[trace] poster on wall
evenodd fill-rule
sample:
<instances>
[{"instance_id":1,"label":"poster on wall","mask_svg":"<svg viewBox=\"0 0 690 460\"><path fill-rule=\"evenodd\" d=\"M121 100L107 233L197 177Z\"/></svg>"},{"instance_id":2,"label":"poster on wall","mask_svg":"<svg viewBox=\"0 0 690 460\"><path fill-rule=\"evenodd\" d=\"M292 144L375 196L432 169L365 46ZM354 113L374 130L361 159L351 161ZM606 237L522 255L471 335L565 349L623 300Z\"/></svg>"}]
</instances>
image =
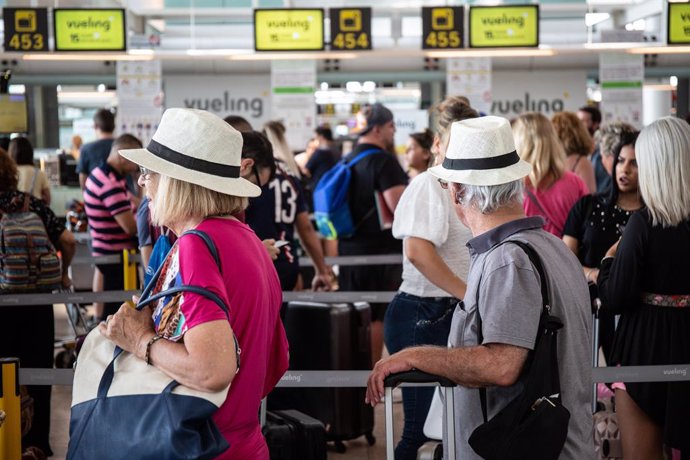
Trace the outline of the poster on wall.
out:
<instances>
[{"instance_id":1,"label":"poster on wall","mask_svg":"<svg viewBox=\"0 0 690 460\"><path fill-rule=\"evenodd\" d=\"M162 115L164 98L162 88L162 73L161 60L151 61L117 61L117 94L118 100L117 129L119 133L131 133L141 140L144 146L148 144L156 130Z\"/></svg>"},{"instance_id":2,"label":"poster on wall","mask_svg":"<svg viewBox=\"0 0 690 460\"><path fill-rule=\"evenodd\" d=\"M566 71L495 71L492 75L493 83L492 100L489 113L495 115L511 119L525 112L539 112L549 117L560 111L575 111L586 103L586 70L568 70Z\"/></svg>"},{"instance_id":3,"label":"poster on wall","mask_svg":"<svg viewBox=\"0 0 690 460\"><path fill-rule=\"evenodd\" d=\"M601 106L602 120L604 124L617 121L626 122L632 125L637 129L641 129L643 125L643 92L644 70L644 56L622 53L607 53L600 55L599 64L599 74L602 96Z\"/></svg>"},{"instance_id":4,"label":"poster on wall","mask_svg":"<svg viewBox=\"0 0 690 460\"><path fill-rule=\"evenodd\" d=\"M191 108L209 111L223 118L229 115L236 115L245 118L255 130L261 130L264 123L270 119L270 79L269 75L248 74L228 74L226 75L174 75L164 77L163 82L165 93L165 108Z\"/></svg>"},{"instance_id":5,"label":"poster on wall","mask_svg":"<svg viewBox=\"0 0 690 460\"><path fill-rule=\"evenodd\" d=\"M306 147L308 142L313 136L313 132L316 127L316 103L315 99L316 79L316 60L277 60L271 62L271 119L280 121L286 126L286 139L291 149L295 151L303 151Z\"/></svg>"},{"instance_id":6,"label":"poster on wall","mask_svg":"<svg viewBox=\"0 0 690 460\"><path fill-rule=\"evenodd\" d=\"M447 90L446 94L449 96L464 96L468 98L472 107L483 113L489 113L492 101L492 65L491 58L449 58L446 63L447 69Z\"/></svg>"},{"instance_id":7,"label":"poster on wall","mask_svg":"<svg viewBox=\"0 0 690 460\"><path fill-rule=\"evenodd\" d=\"M407 143L411 134L422 132L429 127L429 113L425 110L396 110L393 112L396 130L394 138L395 148L396 155L402 167L407 171L409 168L406 158Z\"/></svg>"}]
</instances>

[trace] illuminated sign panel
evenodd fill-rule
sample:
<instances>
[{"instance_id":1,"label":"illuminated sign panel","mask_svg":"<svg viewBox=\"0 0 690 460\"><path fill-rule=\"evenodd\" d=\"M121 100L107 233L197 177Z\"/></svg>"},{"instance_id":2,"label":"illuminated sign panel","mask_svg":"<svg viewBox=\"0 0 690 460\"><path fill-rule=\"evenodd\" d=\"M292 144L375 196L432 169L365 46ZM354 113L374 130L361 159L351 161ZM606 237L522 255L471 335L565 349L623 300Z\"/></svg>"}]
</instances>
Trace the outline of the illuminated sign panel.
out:
<instances>
[{"instance_id":1,"label":"illuminated sign panel","mask_svg":"<svg viewBox=\"0 0 690 460\"><path fill-rule=\"evenodd\" d=\"M122 51L126 49L126 43L125 10L121 9L54 9L54 15L55 51Z\"/></svg>"},{"instance_id":2,"label":"illuminated sign panel","mask_svg":"<svg viewBox=\"0 0 690 460\"><path fill-rule=\"evenodd\" d=\"M48 32L47 9L43 8L3 8L4 34L4 50L10 52L44 52L49 50L48 45Z\"/></svg>"},{"instance_id":3,"label":"illuminated sign panel","mask_svg":"<svg viewBox=\"0 0 690 460\"><path fill-rule=\"evenodd\" d=\"M24 94L0 94L0 134L23 133L28 132L28 114L26 98Z\"/></svg>"},{"instance_id":4,"label":"illuminated sign panel","mask_svg":"<svg viewBox=\"0 0 690 460\"><path fill-rule=\"evenodd\" d=\"M464 8L460 7L424 7L422 10L422 23L423 27L422 40L422 49L450 49L463 48Z\"/></svg>"},{"instance_id":5,"label":"illuminated sign panel","mask_svg":"<svg viewBox=\"0 0 690 460\"><path fill-rule=\"evenodd\" d=\"M690 3L668 3L668 21L667 44L690 44Z\"/></svg>"},{"instance_id":6,"label":"illuminated sign panel","mask_svg":"<svg viewBox=\"0 0 690 460\"><path fill-rule=\"evenodd\" d=\"M372 49L371 35L371 8L331 8L329 11L330 23L330 46L332 50L368 50Z\"/></svg>"},{"instance_id":7,"label":"illuminated sign panel","mask_svg":"<svg viewBox=\"0 0 690 460\"><path fill-rule=\"evenodd\" d=\"M324 13L323 9L256 9L254 14L255 51L293 51L324 50Z\"/></svg>"},{"instance_id":8,"label":"illuminated sign panel","mask_svg":"<svg viewBox=\"0 0 690 460\"><path fill-rule=\"evenodd\" d=\"M535 47L539 45L539 10L538 5L513 5L509 6L486 7L480 6L470 7L469 18L469 48L508 47Z\"/></svg>"}]
</instances>

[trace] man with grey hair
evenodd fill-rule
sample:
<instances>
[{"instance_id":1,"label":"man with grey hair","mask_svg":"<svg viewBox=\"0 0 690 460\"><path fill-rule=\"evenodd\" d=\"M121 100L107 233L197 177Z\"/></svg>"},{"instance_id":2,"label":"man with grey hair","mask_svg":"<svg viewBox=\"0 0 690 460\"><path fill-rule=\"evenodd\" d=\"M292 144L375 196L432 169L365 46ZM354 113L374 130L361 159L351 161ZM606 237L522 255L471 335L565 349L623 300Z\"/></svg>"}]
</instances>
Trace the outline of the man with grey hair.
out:
<instances>
[{"instance_id":1,"label":"man with grey hair","mask_svg":"<svg viewBox=\"0 0 690 460\"><path fill-rule=\"evenodd\" d=\"M382 400L384 378L390 374L416 369L448 378L460 385L455 389L456 437L456 459L480 459L467 442L471 433L484 422L478 388L485 388L489 420L522 392L528 372L530 352L534 348L542 306L541 281L537 270L524 250L509 241L519 241L528 245L538 254L544 269L552 314L565 324L558 334L558 367L562 404L570 413L567 438L560 459L592 458L594 451L592 439L590 338L591 314L587 284L578 261L560 240L542 229L543 222L540 217L525 218L522 205L524 177L530 172L530 165L520 159L516 151L509 123L504 118L490 116L453 123L445 161L430 170L451 195L457 216L472 231L473 237L468 243L471 259L465 299L457 305L453 318L448 348L426 346L407 348L377 363L369 378L366 401L374 405Z\"/></svg>"}]
</instances>

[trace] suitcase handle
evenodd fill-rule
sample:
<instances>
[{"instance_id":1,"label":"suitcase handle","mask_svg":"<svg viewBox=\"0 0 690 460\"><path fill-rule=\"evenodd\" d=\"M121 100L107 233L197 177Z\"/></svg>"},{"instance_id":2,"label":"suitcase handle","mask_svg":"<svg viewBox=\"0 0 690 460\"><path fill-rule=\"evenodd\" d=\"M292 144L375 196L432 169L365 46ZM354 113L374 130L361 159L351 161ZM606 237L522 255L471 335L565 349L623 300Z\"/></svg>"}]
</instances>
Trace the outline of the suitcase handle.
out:
<instances>
[{"instance_id":1,"label":"suitcase handle","mask_svg":"<svg viewBox=\"0 0 690 460\"><path fill-rule=\"evenodd\" d=\"M402 383L437 383L442 387L455 387L456 385L453 381L447 378L417 370L412 370L403 372L391 374L384 379L384 387L395 387Z\"/></svg>"}]
</instances>

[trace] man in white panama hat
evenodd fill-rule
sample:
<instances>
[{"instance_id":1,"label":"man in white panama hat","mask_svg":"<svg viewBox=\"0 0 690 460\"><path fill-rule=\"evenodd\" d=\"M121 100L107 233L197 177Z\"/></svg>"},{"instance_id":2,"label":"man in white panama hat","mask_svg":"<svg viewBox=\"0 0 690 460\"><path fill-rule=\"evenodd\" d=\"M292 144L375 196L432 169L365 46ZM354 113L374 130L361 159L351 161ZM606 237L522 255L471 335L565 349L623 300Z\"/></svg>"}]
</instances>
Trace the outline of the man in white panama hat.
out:
<instances>
[{"instance_id":1,"label":"man in white panama hat","mask_svg":"<svg viewBox=\"0 0 690 460\"><path fill-rule=\"evenodd\" d=\"M445 161L430 170L451 195L458 217L472 232L474 237L467 244L471 257L465 300L456 307L449 337L449 348L411 347L378 362L368 380L367 403L379 403L383 394L383 380L389 374L415 369L449 378L459 385L455 390L456 436L456 459L481 459L467 443L471 433L484 422L478 388L485 388L489 419L521 393L525 382L523 368L534 345L542 306L539 274L525 251L515 244L501 244L515 240L528 244L538 254L545 271L552 314L560 318L564 325L558 334L558 366L562 403L570 413L567 438L559 459L591 458L593 453L591 415L590 306L587 285L578 262L559 239L542 230L543 220L539 217L525 218L522 206L524 177L530 172L530 165L520 159L516 151L509 122L503 118L490 116L453 123ZM483 340L477 338L480 327Z\"/></svg>"}]
</instances>

